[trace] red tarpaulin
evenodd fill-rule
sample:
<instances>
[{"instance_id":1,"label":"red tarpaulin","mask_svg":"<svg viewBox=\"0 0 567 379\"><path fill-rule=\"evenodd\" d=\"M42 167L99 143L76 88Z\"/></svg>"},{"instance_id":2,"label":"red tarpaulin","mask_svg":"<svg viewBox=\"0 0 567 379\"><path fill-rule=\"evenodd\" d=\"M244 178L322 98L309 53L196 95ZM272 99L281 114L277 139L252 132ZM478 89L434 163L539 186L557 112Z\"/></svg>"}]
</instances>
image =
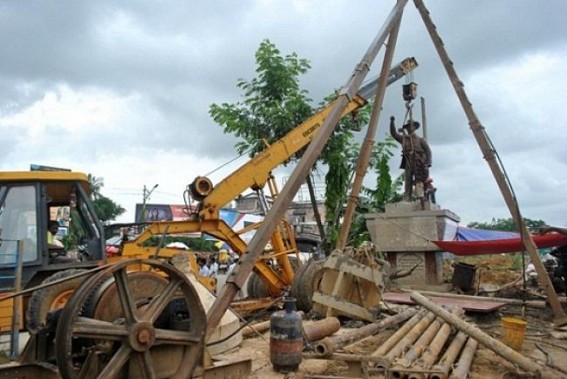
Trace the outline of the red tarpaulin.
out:
<instances>
[{"instance_id":1,"label":"red tarpaulin","mask_svg":"<svg viewBox=\"0 0 567 379\"><path fill-rule=\"evenodd\" d=\"M511 238L507 239L490 240L476 241L432 241L443 250L458 255L471 255L492 254L523 251L524 247L520 238ZM550 247L567 245L567 236L556 233L541 235L532 235L533 240L538 248L550 248Z\"/></svg>"}]
</instances>

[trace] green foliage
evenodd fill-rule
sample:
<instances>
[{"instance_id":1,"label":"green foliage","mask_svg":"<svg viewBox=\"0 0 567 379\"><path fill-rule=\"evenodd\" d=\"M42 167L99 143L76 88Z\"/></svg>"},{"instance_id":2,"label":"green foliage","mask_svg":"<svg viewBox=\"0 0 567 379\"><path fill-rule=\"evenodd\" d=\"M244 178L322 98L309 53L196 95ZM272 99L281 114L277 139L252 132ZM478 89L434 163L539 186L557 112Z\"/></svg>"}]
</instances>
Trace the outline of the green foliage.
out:
<instances>
[{"instance_id":1,"label":"green foliage","mask_svg":"<svg viewBox=\"0 0 567 379\"><path fill-rule=\"evenodd\" d=\"M61 238L61 241L64 247L65 252L75 248L77 246L78 240L77 235L71 232Z\"/></svg>"},{"instance_id":2,"label":"green foliage","mask_svg":"<svg viewBox=\"0 0 567 379\"><path fill-rule=\"evenodd\" d=\"M328 169L325 178L325 197L326 219L326 229L327 233L325 242L328 246L323 248L328 252L335 246L340 232L340 218L343 214L346 204L347 197L360 152L360 146L355 142L353 130L360 130L360 126L367 124L370 117L371 107L366 107L358 110L352 117L345 117L340 120L333 133L321 152L320 162L326 165ZM336 94L326 98L325 103L320 106L327 106L336 99Z\"/></svg>"},{"instance_id":3,"label":"green foliage","mask_svg":"<svg viewBox=\"0 0 567 379\"><path fill-rule=\"evenodd\" d=\"M370 165L374 170L376 174L375 189L365 188L364 192L371 200L371 207L370 211L375 212L385 212L385 204L401 201L403 196L401 192L403 183L403 175L399 175L396 179L392 179L390 172L389 161L394 156L392 150L396 150L398 146L392 136L388 135L383 142L375 143L372 154Z\"/></svg>"},{"instance_id":4,"label":"green foliage","mask_svg":"<svg viewBox=\"0 0 567 379\"><path fill-rule=\"evenodd\" d=\"M243 100L233 104L212 104L208 111L215 122L223 127L224 133L230 133L239 138L235 146L239 154L247 152L252 156L265 149L265 145L277 141L308 118L314 111L310 105L311 101L307 96L307 91L299 89L299 77L307 72L310 67L309 61L298 57L295 53L283 56L273 43L268 40L263 40L255 55L257 67L256 71L257 77L250 80L239 79L236 86L243 91ZM325 200L327 227L326 241L329 247L334 245L339 233L339 220L343 212L360 148L354 140L353 130L360 130L360 125L367 125L372 108L368 106L358 110L354 116L342 118L339 122L321 154L318 163L327 165ZM369 200L364 200L366 209L381 210L386 202L401 198L396 192L401 186L401 182L390 177L388 162L392 156L391 149L396 146L391 138L376 146L372 156L371 169L376 171L378 177L376 190L367 190ZM356 215L352 235L357 239L370 240L362 215ZM321 107L326 106L336 99L336 95L327 97Z\"/></svg>"},{"instance_id":5,"label":"green foliage","mask_svg":"<svg viewBox=\"0 0 567 379\"><path fill-rule=\"evenodd\" d=\"M117 217L125 212L126 210L118 204L101 194L101 190L104 185L103 178L97 177L89 173L88 175L88 179L91 186L91 198L95 212L99 220L103 223L113 220Z\"/></svg>"},{"instance_id":6,"label":"green foliage","mask_svg":"<svg viewBox=\"0 0 567 379\"><path fill-rule=\"evenodd\" d=\"M376 175L375 189L363 187L358 202L348 238L348 245L358 246L363 242L371 240L364 217L365 213L384 212L386 204L401 200L402 177L392 180L389 165L389 161L393 155L392 150L398 146L391 136L387 136L385 141L374 144L368 170L373 170ZM328 241L329 246L335 246L339 233L340 225L338 221L342 215L346 205L346 195L350 190L350 184L359 154L358 146L352 146L352 140L345 140L338 138L337 145L333 146L335 139L329 142L330 150L333 154L328 155L329 172L326 177L326 197Z\"/></svg>"},{"instance_id":7,"label":"green foliage","mask_svg":"<svg viewBox=\"0 0 567 379\"><path fill-rule=\"evenodd\" d=\"M125 209L110 199L100 194L97 199L93 200L93 205L95 212L102 223L113 220L118 216L124 213Z\"/></svg>"},{"instance_id":8,"label":"green foliage","mask_svg":"<svg viewBox=\"0 0 567 379\"><path fill-rule=\"evenodd\" d=\"M489 230L506 231L518 231L513 218L501 219L493 219L489 222L472 222L467 225L467 227L481 229ZM542 220L534 220L523 218L524 223L529 230L536 230L547 225L547 223Z\"/></svg>"},{"instance_id":9,"label":"green foliage","mask_svg":"<svg viewBox=\"0 0 567 379\"><path fill-rule=\"evenodd\" d=\"M104 182L103 178L97 177L89 173L87 176L87 178L91 187L91 198L96 200L97 199L101 196L101 190L104 185Z\"/></svg>"},{"instance_id":10,"label":"green foliage","mask_svg":"<svg viewBox=\"0 0 567 379\"><path fill-rule=\"evenodd\" d=\"M348 244L354 246L360 246L361 242L371 241L370 235L367 228L364 214L384 212L386 203L401 201L403 195L401 194L403 179L401 175L393 181L390 173L389 162L393 155L392 149L398 148L392 137L387 136L385 141L376 143L373 148L371 159L369 165L376 175L376 179L374 188L363 187L359 200L348 239Z\"/></svg>"},{"instance_id":11,"label":"green foliage","mask_svg":"<svg viewBox=\"0 0 567 379\"><path fill-rule=\"evenodd\" d=\"M238 79L237 86L244 91L244 101L233 104L224 103L220 105L214 103L210 107L209 112L215 122L223 127L225 133L231 133L240 138L235 146L239 154L247 152L252 156L265 149L265 143L270 143L279 139L313 113L307 93L299 88L299 76L307 72L310 67L308 60L298 58L295 53L283 56L273 43L268 40L263 40L255 55L257 67L256 71L257 77L249 81Z\"/></svg>"}]
</instances>

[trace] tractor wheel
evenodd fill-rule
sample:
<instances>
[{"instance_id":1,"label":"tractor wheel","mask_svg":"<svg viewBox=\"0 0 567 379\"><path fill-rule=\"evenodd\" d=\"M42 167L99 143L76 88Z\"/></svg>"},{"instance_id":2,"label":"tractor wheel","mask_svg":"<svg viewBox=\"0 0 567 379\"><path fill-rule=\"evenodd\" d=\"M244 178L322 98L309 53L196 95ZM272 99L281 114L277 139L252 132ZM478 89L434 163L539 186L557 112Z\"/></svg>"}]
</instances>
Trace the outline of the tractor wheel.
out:
<instances>
[{"instance_id":1,"label":"tractor wheel","mask_svg":"<svg viewBox=\"0 0 567 379\"><path fill-rule=\"evenodd\" d=\"M75 292L61 312L55 337L56 357L60 375L64 378L191 378L205 348L206 316L196 291L185 275L173 267L155 260L132 259L114 264L87 279ZM92 314L84 314L85 302L91 302ZM93 297L93 293L100 294Z\"/></svg>"},{"instance_id":2,"label":"tractor wheel","mask_svg":"<svg viewBox=\"0 0 567 379\"><path fill-rule=\"evenodd\" d=\"M34 292L31 296L26 311L26 320L27 328L30 333L37 333L46 323L48 313L63 308L70 297L75 290L85 279L85 277L80 277L72 279L50 286L44 288ZM57 272L43 280L42 285L51 283L86 271L79 269L70 269Z\"/></svg>"}]
</instances>

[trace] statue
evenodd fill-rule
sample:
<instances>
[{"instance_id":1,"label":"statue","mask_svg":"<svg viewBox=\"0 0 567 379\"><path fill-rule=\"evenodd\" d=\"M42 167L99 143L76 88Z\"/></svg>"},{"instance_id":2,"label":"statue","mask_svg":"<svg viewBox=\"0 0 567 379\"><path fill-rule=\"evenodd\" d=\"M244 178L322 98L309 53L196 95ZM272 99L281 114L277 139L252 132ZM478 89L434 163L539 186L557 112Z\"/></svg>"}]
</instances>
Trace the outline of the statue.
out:
<instances>
[{"instance_id":1,"label":"statue","mask_svg":"<svg viewBox=\"0 0 567 379\"><path fill-rule=\"evenodd\" d=\"M420 127L420 123L416 121L411 121L404 125L400 131L396 130L395 123L395 119L392 115L390 118L390 133L394 139L400 143L402 147L402 159L400 168L404 169L404 201L411 201L414 194L414 185L415 187L415 196L423 200L426 195L425 192L427 186L432 182L429 176L429 168L431 165L432 154L429 146L426 140L414 132Z\"/></svg>"}]
</instances>

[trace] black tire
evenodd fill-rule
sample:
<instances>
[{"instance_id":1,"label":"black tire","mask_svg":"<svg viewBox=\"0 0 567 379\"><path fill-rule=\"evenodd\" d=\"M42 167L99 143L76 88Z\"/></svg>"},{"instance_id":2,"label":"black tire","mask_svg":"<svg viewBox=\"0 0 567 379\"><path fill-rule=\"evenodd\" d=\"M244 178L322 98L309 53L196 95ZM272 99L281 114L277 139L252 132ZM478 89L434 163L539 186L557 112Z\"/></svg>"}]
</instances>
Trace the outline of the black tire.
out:
<instances>
[{"instance_id":1,"label":"black tire","mask_svg":"<svg viewBox=\"0 0 567 379\"><path fill-rule=\"evenodd\" d=\"M252 272L250 276L248 281L247 288L248 297L255 299L264 298L269 296L267 288L264 282L256 272Z\"/></svg>"},{"instance_id":2,"label":"black tire","mask_svg":"<svg viewBox=\"0 0 567 379\"><path fill-rule=\"evenodd\" d=\"M303 278L306 272L311 269L312 262L310 261L298 268L295 272L294 278L292 284L290 288L290 296L296 298L296 303L297 309L305 312L309 312L311 305L309 299L305 298L303 289L305 282L304 284Z\"/></svg>"},{"instance_id":3,"label":"black tire","mask_svg":"<svg viewBox=\"0 0 567 379\"><path fill-rule=\"evenodd\" d=\"M30 333L36 333L46 325L47 315L51 312L63 308L67 300L78 286L86 279L82 276L77 278L68 280L61 283L50 286L34 292L30 297L26 311L26 324L27 328ZM67 270L59 271L45 279L41 284L48 284L58 280L72 276L87 271L82 269L69 269Z\"/></svg>"},{"instance_id":4,"label":"black tire","mask_svg":"<svg viewBox=\"0 0 567 379\"><path fill-rule=\"evenodd\" d=\"M311 260L306 264L303 265L304 269L296 276L292 285L292 290L295 286L295 296L297 300L297 308L305 312L311 311L313 304L312 298L315 291L317 291L322 276L324 260L319 260L317 261Z\"/></svg>"},{"instance_id":5,"label":"black tire","mask_svg":"<svg viewBox=\"0 0 567 379\"><path fill-rule=\"evenodd\" d=\"M253 272L252 272L249 277L246 283L246 292L248 297L251 298L257 298L255 297L254 288L254 281L256 280L255 278L257 275Z\"/></svg>"}]
</instances>

